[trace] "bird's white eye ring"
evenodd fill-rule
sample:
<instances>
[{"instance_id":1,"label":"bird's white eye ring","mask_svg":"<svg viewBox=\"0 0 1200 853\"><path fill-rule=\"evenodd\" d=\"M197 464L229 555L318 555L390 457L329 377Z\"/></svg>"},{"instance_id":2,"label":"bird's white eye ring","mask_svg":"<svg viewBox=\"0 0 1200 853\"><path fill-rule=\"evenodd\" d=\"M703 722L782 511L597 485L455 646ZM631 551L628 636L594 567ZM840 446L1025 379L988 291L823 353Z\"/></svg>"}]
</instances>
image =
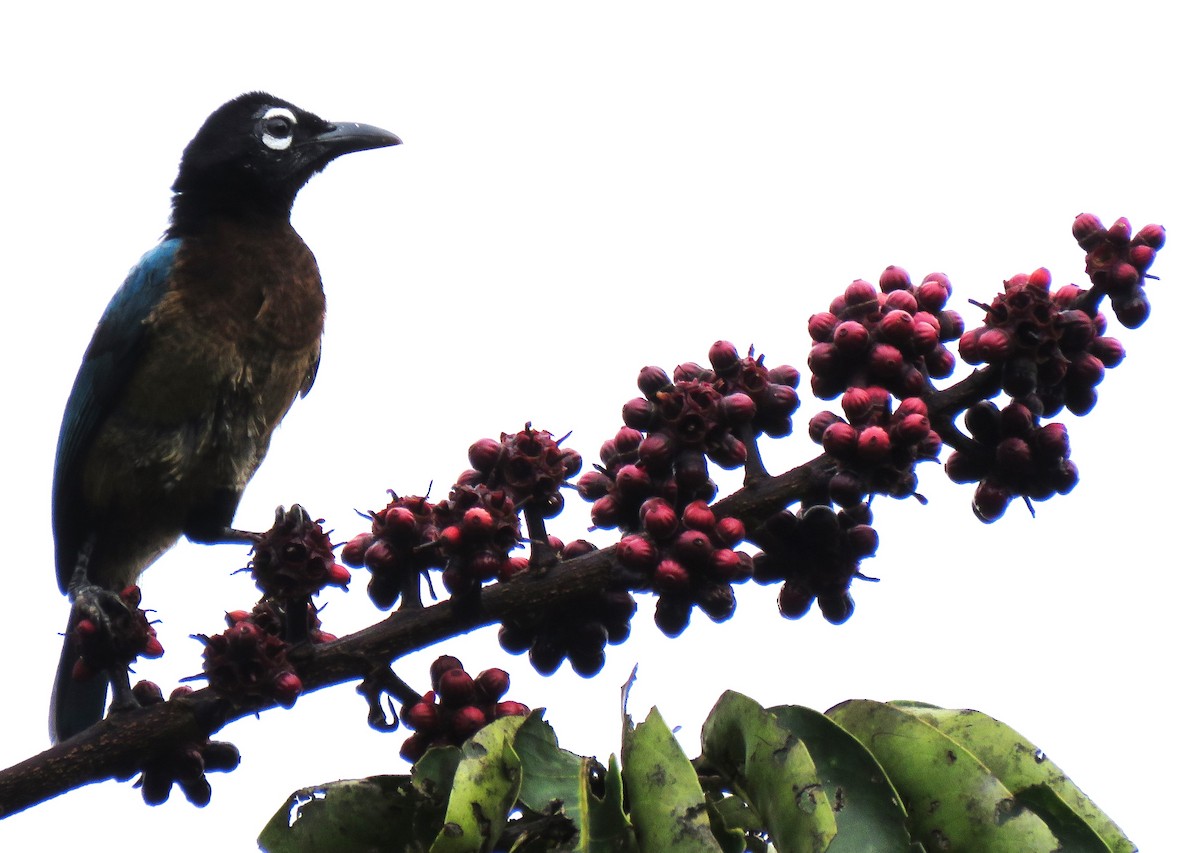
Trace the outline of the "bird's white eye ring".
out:
<instances>
[{"instance_id":1,"label":"bird's white eye ring","mask_svg":"<svg viewBox=\"0 0 1200 853\"><path fill-rule=\"evenodd\" d=\"M293 140L293 133L297 118L289 108L275 107L264 112L259 124L261 131L260 138L264 145L273 150L280 151L289 148Z\"/></svg>"}]
</instances>

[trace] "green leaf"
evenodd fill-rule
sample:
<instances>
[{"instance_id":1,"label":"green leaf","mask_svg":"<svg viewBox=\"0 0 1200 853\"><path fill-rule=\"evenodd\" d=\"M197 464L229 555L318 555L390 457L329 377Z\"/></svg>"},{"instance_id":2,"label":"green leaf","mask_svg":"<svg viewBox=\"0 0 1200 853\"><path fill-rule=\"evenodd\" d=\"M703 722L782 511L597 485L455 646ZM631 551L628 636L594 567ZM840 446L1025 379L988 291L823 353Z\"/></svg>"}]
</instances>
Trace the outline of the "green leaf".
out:
<instances>
[{"instance_id":1,"label":"green leaf","mask_svg":"<svg viewBox=\"0 0 1200 853\"><path fill-rule=\"evenodd\" d=\"M816 768L805 744L756 702L736 692L727 691L720 698L704 724L701 733L702 761L718 769L759 816L775 847L782 853L824 853L837 833L836 819Z\"/></svg>"},{"instance_id":2,"label":"green leaf","mask_svg":"<svg viewBox=\"0 0 1200 853\"><path fill-rule=\"evenodd\" d=\"M1009 726L983 713L972 710L952 710L915 702L891 702L894 706L910 712L931 724L972 751L1008 788L1018 795L1031 787L1044 786L1090 827L1112 853L1134 853L1136 847L1124 834L1044 753ZM1044 802L1049 810L1054 804L1042 794L1034 792L1028 806L1041 813L1035 804Z\"/></svg>"},{"instance_id":3,"label":"green leaf","mask_svg":"<svg viewBox=\"0 0 1200 853\"><path fill-rule=\"evenodd\" d=\"M990 853L1056 853L1061 850L1059 842L1041 818L1018 802L1011 792L968 750L913 713L884 703L855 699L832 708L826 713L871 751L900 793L910 817L910 831L929 849L945 851L986 851Z\"/></svg>"},{"instance_id":4,"label":"green leaf","mask_svg":"<svg viewBox=\"0 0 1200 853\"><path fill-rule=\"evenodd\" d=\"M645 722L625 732L622 745L625 790L632 824L641 850L656 853L689 853L694 850L703 853L722 853L711 830L704 795L693 767L666 725L657 709L652 708Z\"/></svg>"},{"instance_id":5,"label":"green leaf","mask_svg":"<svg viewBox=\"0 0 1200 853\"><path fill-rule=\"evenodd\" d=\"M431 853L485 853L494 849L517 799L521 784L521 766L513 745L515 733L524 722L523 716L502 717L484 727L462 746L463 758L456 768L444 826L430 849Z\"/></svg>"},{"instance_id":6,"label":"green leaf","mask_svg":"<svg viewBox=\"0 0 1200 853\"><path fill-rule=\"evenodd\" d=\"M414 791L407 776L380 776L363 779L335 781L298 790L286 801L265 826L258 838L259 847L268 853L325 853L344 850L365 851L380 850L427 851L432 834L423 843L413 838L405 847L397 847L397 833L413 833L417 825L430 825L430 815L421 813L430 807L431 802ZM435 815L436 824L440 827L440 815Z\"/></svg>"},{"instance_id":7,"label":"green leaf","mask_svg":"<svg viewBox=\"0 0 1200 853\"><path fill-rule=\"evenodd\" d=\"M906 849L910 843L906 814L898 795L877 761L854 737L820 712L800 706L779 706L768 709L784 728L803 741L812 759L836 817L837 833L827 853L892 853Z\"/></svg>"},{"instance_id":8,"label":"green leaf","mask_svg":"<svg viewBox=\"0 0 1200 853\"><path fill-rule=\"evenodd\" d=\"M580 756L560 748L554 731L537 710L518 730L513 743L522 765L522 785L519 799L524 809L550 814L560 812L573 821L580 835L575 850L591 853L619 853L637 850L636 841L622 802L621 776L614 757L610 758L608 772L604 773L595 759ZM603 774L604 794L600 796L593 794L593 778Z\"/></svg>"}]
</instances>

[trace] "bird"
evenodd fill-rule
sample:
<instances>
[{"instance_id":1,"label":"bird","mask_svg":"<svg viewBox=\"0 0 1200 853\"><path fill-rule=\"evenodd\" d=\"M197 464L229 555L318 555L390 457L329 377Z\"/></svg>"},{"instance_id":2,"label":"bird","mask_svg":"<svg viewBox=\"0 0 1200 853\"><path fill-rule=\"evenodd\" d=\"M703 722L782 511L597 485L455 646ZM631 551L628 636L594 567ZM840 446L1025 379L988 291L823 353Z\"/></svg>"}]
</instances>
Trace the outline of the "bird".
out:
<instances>
[{"instance_id":1,"label":"bird","mask_svg":"<svg viewBox=\"0 0 1200 853\"><path fill-rule=\"evenodd\" d=\"M184 537L198 544L248 540L231 526L242 494L267 453L272 434L294 402L312 388L319 364L326 303L317 262L290 222L293 200L309 179L343 154L401 144L396 134L364 123L332 123L266 92L240 94L211 113L184 151L172 189L169 224L160 241L138 261L107 305L86 350L65 407L56 453L52 494L52 526L58 584L74 605L51 699L50 730L53 743L69 738L103 718L110 680L116 704L122 678L128 691L128 672L80 673L70 631L90 601L93 615L105 611L104 599L135 583L141 572Z\"/></svg>"}]
</instances>

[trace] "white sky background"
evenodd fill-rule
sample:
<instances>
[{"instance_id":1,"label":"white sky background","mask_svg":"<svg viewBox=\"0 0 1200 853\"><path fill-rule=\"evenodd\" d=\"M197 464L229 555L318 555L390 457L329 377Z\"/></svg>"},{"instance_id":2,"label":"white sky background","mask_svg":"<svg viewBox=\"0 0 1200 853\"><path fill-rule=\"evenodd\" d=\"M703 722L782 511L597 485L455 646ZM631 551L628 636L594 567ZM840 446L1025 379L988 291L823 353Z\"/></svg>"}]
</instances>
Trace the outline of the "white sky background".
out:
<instances>
[{"instance_id":1,"label":"white sky background","mask_svg":"<svg viewBox=\"0 0 1200 853\"><path fill-rule=\"evenodd\" d=\"M277 504L301 502L347 539L366 526L353 512L383 506L386 488L444 496L475 439L533 424L563 434L590 464L617 427L640 366L701 359L719 337L801 368L808 388L806 320L852 280L900 263L916 277L944 270L956 286L951 305L976 322L968 297L988 302L1010 275L1049 266L1057 284L1085 281L1069 226L1079 211L1168 227L1146 327L1119 335L1130 357L1103 382L1098 409L1083 421L1065 415L1082 481L1075 493L983 527L970 515L970 488L950 486L935 464L918 469L929 503L879 501L880 554L863 567L883 583L854 585L857 613L844 627L778 618L772 589L740 587L735 619L715 627L700 613L678 641L657 634L649 601L599 677L583 681L566 668L547 680L495 646L493 629L446 644L473 672L497 664L513 672L512 699L545 706L565 748L605 756L619 747L618 687L636 662L635 716L657 704L693 755L702 718L723 689L823 709L849 697L908 698L987 711L1013 725L1049 753L1146 851L1178 848L1193 832L1196 556L1188 540L1196 479L1190 370L1196 179L1193 121L1197 63L1181 4L1008 4L995 16L957 5L611 3L287 5L210 3L188 15L173 5L22 5L0 25L0 74L6 129L0 136L0 208L7 324L1 340L7 445L1 513L9 542L9 599L0 628L5 704L0 767L44 749L46 704L68 606L53 581L49 488L61 410L94 323L127 270L164 229L178 156L206 115L234 94L261 87L330 119L370 122L398 133L404 147L344 157L300 194L293 220L321 261L330 308L317 388L293 409L240 508L239 526L265 529ZM177 850L252 849L255 833L294 788L335 778L404 771L397 736L368 730L362 700L346 685L225 729L244 755L237 772L212 776L213 805L197 811L176 791L167 805L149 810L128 783L93 785L0 823L4 849L60 849L119 824L145 844ZM142 578L146 605L157 610L167 656L138 670L167 689L201 666L193 633L220 631L224 610L251 606L256 596L240 548L181 545ZM379 619L358 572L349 592L324 596L326 628L340 636ZM794 437L763 444L768 466L776 473L813 457L806 420L829 405L805 393ZM565 540L588 534L581 503L550 528ZM421 688L433 649L396 665Z\"/></svg>"}]
</instances>

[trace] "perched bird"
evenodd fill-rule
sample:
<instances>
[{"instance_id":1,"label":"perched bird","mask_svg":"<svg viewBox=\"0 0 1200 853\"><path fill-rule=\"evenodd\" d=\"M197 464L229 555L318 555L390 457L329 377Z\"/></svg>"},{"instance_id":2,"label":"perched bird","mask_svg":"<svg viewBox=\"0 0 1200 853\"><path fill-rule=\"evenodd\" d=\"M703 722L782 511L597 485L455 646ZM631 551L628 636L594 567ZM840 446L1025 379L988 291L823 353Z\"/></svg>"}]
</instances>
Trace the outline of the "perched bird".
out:
<instances>
[{"instance_id":1,"label":"perched bird","mask_svg":"<svg viewBox=\"0 0 1200 853\"><path fill-rule=\"evenodd\" d=\"M135 582L143 570L184 536L199 543L246 540L230 526L244 489L265 456L272 433L294 401L312 387L320 356L326 302L315 258L289 222L297 191L314 175L342 154L400 144L395 134L360 123L331 123L276 97L256 91L236 98L213 112L184 151L175 183L170 223L162 241L138 262L107 306L88 347L66 405L58 443L53 488L53 528L59 585L74 601L73 612ZM102 718L108 681L102 677L72 678L75 659L69 625L51 704L51 737L61 741ZM117 689L119 675L128 684L127 672L108 673Z\"/></svg>"}]
</instances>

